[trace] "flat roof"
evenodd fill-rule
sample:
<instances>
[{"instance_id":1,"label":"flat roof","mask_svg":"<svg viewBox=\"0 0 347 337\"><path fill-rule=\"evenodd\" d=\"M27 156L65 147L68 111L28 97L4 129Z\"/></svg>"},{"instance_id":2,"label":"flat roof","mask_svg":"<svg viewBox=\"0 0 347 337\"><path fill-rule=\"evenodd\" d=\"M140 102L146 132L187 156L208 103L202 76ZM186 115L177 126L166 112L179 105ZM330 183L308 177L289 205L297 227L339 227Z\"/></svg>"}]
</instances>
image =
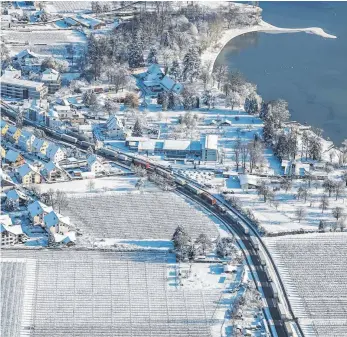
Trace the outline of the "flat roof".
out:
<instances>
[{"instance_id":1,"label":"flat roof","mask_svg":"<svg viewBox=\"0 0 347 337\"><path fill-rule=\"evenodd\" d=\"M44 86L44 83L27 80L19 79L7 76L6 77L5 75L0 78L1 84L7 84L20 86L25 87L33 88L38 89L36 88L40 87Z\"/></svg>"},{"instance_id":2,"label":"flat roof","mask_svg":"<svg viewBox=\"0 0 347 337\"><path fill-rule=\"evenodd\" d=\"M205 139L204 148L207 149L213 149L217 150L218 146L218 135L207 135Z\"/></svg>"}]
</instances>

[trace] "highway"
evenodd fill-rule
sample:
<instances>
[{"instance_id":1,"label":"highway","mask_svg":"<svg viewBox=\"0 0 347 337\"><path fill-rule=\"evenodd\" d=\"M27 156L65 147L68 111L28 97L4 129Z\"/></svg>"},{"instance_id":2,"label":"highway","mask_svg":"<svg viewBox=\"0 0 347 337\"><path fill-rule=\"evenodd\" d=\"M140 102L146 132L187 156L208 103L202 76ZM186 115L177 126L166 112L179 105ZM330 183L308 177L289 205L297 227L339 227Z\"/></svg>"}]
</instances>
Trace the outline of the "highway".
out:
<instances>
[{"instance_id":1,"label":"highway","mask_svg":"<svg viewBox=\"0 0 347 337\"><path fill-rule=\"evenodd\" d=\"M270 329L272 337L287 337L288 335L284 327L284 323L281 319L279 311L276 304L277 301L273 299L273 293L268 279L260 260L258 252L253 247L249 239L249 236L244 234L242 227L231 221L222 214L218 213L214 207L207 204L199 197L188 192L184 189L180 187L177 188L177 192L193 200L203 207L206 208L224 223L230 233L234 233L239 237L241 242L244 247L241 247L249 264L254 280L258 280L260 283L256 282L257 287L263 294L268 307L269 313L264 312L264 316L268 322L269 326L274 328ZM253 235L257 237L273 267L276 273L276 275L281 285L281 289L278 290L283 294L292 317L294 317L287 294L276 267L265 245L262 241L260 236L254 228L253 224L235 209L226 203L219 197L214 196L216 199L232 212L244 223L248 226ZM12 114L8 114L8 106L3 106L3 102L1 101L2 111L13 118L14 108ZM151 161L150 164L153 168L157 167L164 168L160 165L156 164ZM34 126L34 122L24 119L24 123ZM296 319L294 320L302 336L304 335ZM133 159L137 157L135 157L126 153L118 152ZM108 159L110 157L99 153L97 154ZM71 144L84 150L84 149L78 144ZM45 126L37 126L41 129L45 130ZM177 174L171 173L175 176L183 177ZM202 187L195 182L195 183L200 189ZM124 161L120 163L124 166ZM113 158L117 163L117 159Z\"/></svg>"}]
</instances>

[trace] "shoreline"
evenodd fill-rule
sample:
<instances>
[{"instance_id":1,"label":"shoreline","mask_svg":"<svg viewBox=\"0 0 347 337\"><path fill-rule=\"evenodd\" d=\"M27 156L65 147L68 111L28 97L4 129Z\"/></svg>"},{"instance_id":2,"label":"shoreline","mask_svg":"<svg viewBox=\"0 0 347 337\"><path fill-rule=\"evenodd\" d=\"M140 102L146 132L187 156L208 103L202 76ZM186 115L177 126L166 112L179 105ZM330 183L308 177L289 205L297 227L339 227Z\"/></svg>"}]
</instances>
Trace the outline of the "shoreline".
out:
<instances>
[{"instance_id":1,"label":"shoreline","mask_svg":"<svg viewBox=\"0 0 347 337\"><path fill-rule=\"evenodd\" d=\"M274 26L262 20L260 24L256 26L245 27L241 28L235 28L224 31L223 35L218 41L215 45L208 48L202 53L201 58L203 64L209 65L209 69L211 73L212 73L215 62L218 56L225 46L234 38L241 35L252 32L260 32L277 34L284 33L297 33L304 32L308 34L312 34L320 36L324 38L329 38L333 39L337 38L337 36L326 33L323 29L318 27L298 28L283 28Z\"/></svg>"}]
</instances>

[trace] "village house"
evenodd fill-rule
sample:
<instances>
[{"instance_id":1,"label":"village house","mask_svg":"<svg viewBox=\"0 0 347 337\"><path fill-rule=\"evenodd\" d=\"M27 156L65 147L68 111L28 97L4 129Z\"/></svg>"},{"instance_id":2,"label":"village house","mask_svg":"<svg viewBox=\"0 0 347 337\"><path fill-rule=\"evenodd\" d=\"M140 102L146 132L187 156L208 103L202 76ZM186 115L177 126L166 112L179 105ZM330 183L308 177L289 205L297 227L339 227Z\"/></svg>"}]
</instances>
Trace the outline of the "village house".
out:
<instances>
[{"instance_id":1,"label":"village house","mask_svg":"<svg viewBox=\"0 0 347 337\"><path fill-rule=\"evenodd\" d=\"M53 161L51 161L49 162L44 164L43 168L41 170L41 174L49 180L55 179L61 176L61 170L55 165Z\"/></svg>"},{"instance_id":2,"label":"village house","mask_svg":"<svg viewBox=\"0 0 347 337\"><path fill-rule=\"evenodd\" d=\"M1 242L1 246L5 246L12 245L16 244L24 240L26 237L24 233L20 224L16 225L12 225L12 221L8 214L1 214L0 217L0 222Z\"/></svg>"},{"instance_id":3,"label":"village house","mask_svg":"<svg viewBox=\"0 0 347 337\"><path fill-rule=\"evenodd\" d=\"M10 164L13 167L17 167L23 165L25 162L25 160L23 156L18 152L11 149L7 151L5 158L6 162Z\"/></svg>"},{"instance_id":4,"label":"village house","mask_svg":"<svg viewBox=\"0 0 347 337\"><path fill-rule=\"evenodd\" d=\"M6 131L6 136L9 141L13 143L17 143L19 138L21 134L21 129L20 129L13 125L10 125L8 128L7 133Z\"/></svg>"},{"instance_id":5,"label":"village house","mask_svg":"<svg viewBox=\"0 0 347 337\"><path fill-rule=\"evenodd\" d=\"M24 49L26 50L23 50L13 57L13 61L14 63L19 65L23 70L39 71L41 67L42 59L42 57L28 49Z\"/></svg>"},{"instance_id":6,"label":"village house","mask_svg":"<svg viewBox=\"0 0 347 337\"><path fill-rule=\"evenodd\" d=\"M106 25L105 24L104 22L100 20L84 14L80 14L82 15L78 15L71 17L66 17L64 20L66 24L73 27L77 26L81 26L85 28L90 28L88 29L96 30L101 28Z\"/></svg>"},{"instance_id":7,"label":"village house","mask_svg":"<svg viewBox=\"0 0 347 337\"><path fill-rule=\"evenodd\" d=\"M169 76L164 74L161 68L156 64L152 64L147 70L146 72L141 73L132 75L136 78L137 85L141 90L143 92L144 96L148 96L157 97L159 93L164 92L173 92L177 94L181 93L183 89L183 85L178 82L174 80Z\"/></svg>"},{"instance_id":8,"label":"village house","mask_svg":"<svg viewBox=\"0 0 347 337\"><path fill-rule=\"evenodd\" d=\"M69 217L65 217L58 213L52 210L52 211L47 214L43 217L44 222L44 226L49 230L51 234L57 233L60 234L64 234L70 231L72 228Z\"/></svg>"},{"instance_id":9,"label":"village house","mask_svg":"<svg viewBox=\"0 0 347 337\"><path fill-rule=\"evenodd\" d=\"M98 173L104 171L105 171L105 169L103 165L100 161L96 155L90 155L87 160L88 169L92 172L94 173Z\"/></svg>"},{"instance_id":10,"label":"village house","mask_svg":"<svg viewBox=\"0 0 347 337\"><path fill-rule=\"evenodd\" d=\"M61 76L59 72L53 69L47 69L42 73L41 80L48 88L48 92L49 94L53 94L61 88Z\"/></svg>"},{"instance_id":11,"label":"village house","mask_svg":"<svg viewBox=\"0 0 347 337\"><path fill-rule=\"evenodd\" d=\"M27 152L32 152L33 150L33 144L36 137L35 136L35 135L28 131L24 130L22 130L17 144L19 148Z\"/></svg>"},{"instance_id":12,"label":"village house","mask_svg":"<svg viewBox=\"0 0 347 337\"><path fill-rule=\"evenodd\" d=\"M8 130L9 126L9 124L2 120L1 121L1 135L3 138L6 134Z\"/></svg>"},{"instance_id":13,"label":"village house","mask_svg":"<svg viewBox=\"0 0 347 337\"><path fill-rule=\"evenodd\" d=\"M45 99L30 99L24 101L23 108L26 112L26 117L33 121L43 124L46 124L47 113L49 105L48 101Z\"/></svg>"},{"instance_id":14,"label":"village house","mask_svg":"<svg viewBox=\"0 0 347 337\"><path fill-rule=\"evenodd\" d=\"M4 70L3 74L4 76L14 78L21 78L21 70L16 69L11 65L10 65Z\"/></svg>"},{"instance_id":15,"label":"village house","mask_svg":"<svg viewBox=\"0 0 347 337\"><path fill-rule=\"evenodd\" d=\"M42 157L46 157L47 151L49 144L48 142L40 138L35 138L35 139L32 145L33 152L35 152L38 156Z\"/></svg>"},{"instance_id":16,"label":"village house","mask_svg":"<svg viewBox=\"0 0 347 337\"><path fill-rule=\"evenodd\" d=\"M41 178L40 174L34 171L28 164L25 164L17 168L16 173L17 178L19 181L21 183L25 185L32 184L37 184L41 182Z\"/></svg>"},{"instance_id":17,"label":"village house","mask_svg":"<svg viewBox=\"0 0 347 337\"><path fill-rule=\"evenodd\" d=\"M7 200L12 200L17 208L20 206L23 206L29 199L24 193L19 190L15 189L12 189L8 191L6 195Z\"/></svg>"},{"instance_id":18,"label":"village house","mask_svg":"<svg viewBox=\"0 0 347 337\"><path fill-rule=\"evenodd\" d=\"M115 115L111 116L110 116L106 123L106 127L108 136L112 138L123 139L125 139L127 135L127 132L120 118Z\"/></svg>"},{"instance_id":19,"label":"village house","mask_svg":"<svg viewBox=\"0 0 347 337\"><path fill-rule=\"evenodd\" d=\"M239 177L240 185L243 191L247 191L249 189L256 189L259 185L259 177L254 175L245 174L243 175L240 174Z\"/></svg>"},{"instance_id":20,"label":"village house","mask_svg":"<svg viewBox=\"0 0 347 337\"><path fill-rule=\"evenodd\" d=\"M1 161L2 160L4 159L6 155L6 151L4 147L1 145L0 146Z\"/></svg>"},{"instance_id":21,"label":"village house","mask_svg":"<svg viewBox=\"0 0 347 337\"><path fill-rule=\"evenodd\" d=\"M57 163L61 161L65 158L66 154L65 153L60 147L53 143L49 143L49 145L46 152L46 157L51 161L54 163Z\"/></svg>"},{"instance_id":22,"label":"village house","mask_svg":"<svg viewBox=\"0 0 347 337\"><path fill-rule=\"evenodd\" d=\"M32 202L34 203L29 204L27 208L31 219L34 225L40 225L44 228L44 217L48 214L53 211L52 207L46 205L39 201Z\"/></svg>"}]
</instances>

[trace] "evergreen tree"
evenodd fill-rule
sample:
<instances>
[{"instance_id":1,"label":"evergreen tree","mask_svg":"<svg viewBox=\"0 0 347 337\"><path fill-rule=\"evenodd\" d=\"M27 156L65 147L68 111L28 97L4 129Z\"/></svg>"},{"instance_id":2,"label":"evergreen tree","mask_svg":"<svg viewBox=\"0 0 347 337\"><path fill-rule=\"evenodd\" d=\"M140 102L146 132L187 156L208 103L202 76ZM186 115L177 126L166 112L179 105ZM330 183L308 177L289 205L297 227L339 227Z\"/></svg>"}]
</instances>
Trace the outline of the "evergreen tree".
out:
<instances>
[{"instance_id":1,"label":"evergreen tree","mask_svg":"<svg viewBox=\"0 0 347 337\"><path fill-rule=\"evenodd\" d=\"M176 60L175 59L172 63L171 68L170 66L168 74L172 77L177 81L179 81L181 77L182 73L182 71L179 62Z\"/></svg>"},{"instance_id":2,"label":"evergreen tree","mask_svg":"<svg viewBox=\"0 0 347 337\"><path fill-rule=\"evenodd\" d=\"M183 77L184 81L188 80L192 83L194 79L195 79L199 76L201 65L201 61L200 56L197 50L198 49L194 47L189 49L187 53L184 57L183 64Z\"/></svg>"},{"instance_id":3,"label":"evergreen tree","mask_svg":"<svg viewBox=\"0 0 347 337\"><path fill-rule=\"evenodd\" d=\"M179 103L179 99L178 95L172 92L170 92L168 98L168 109L173 110L178 106L180 102Z\"/></svg>"},{"instance_id":4,"label":"evergreen tree","mask_svg":"<svg viewBox=\"0 0 347 337\"><path fill-rule=\"evenodd\" d=\"M151 47L151 48L148 54L147 59L147 64L149 65L154 64L158 64L157 53L158 55L157 49L155 47Z\"/></svg>"},{"instance_id":5,"label":"evergreen tree","mask_svg":"<svg viewBox=\"0 0 347 337\"><path fill-rule=\"evenodd\" d=\"M135 123L133 128L132 135L132 136L136 137L140 137L143 136L143 126L139 118L138 118Z\"/></svg>"},{"instance_id":6,"label":"evergreen tree","mask_svg":"<svg viewBox=\"0 0 347 337\"><path fill-rule=\"evenodd\" d=\"M250 94L245 100L245 102L244 107L246 112L252 115L256 114L259 112L258 103L256 96L254 94Z\"/></svg>"},{"instance_id":7,"label":"evergreen tree","mask_svg":"<svg viewBox=\"0 0 347 337\"><path fill-rule=\"evenodd\" d=\"M142 67L144 66L143 45L142 43L138 32L133 33L132 41L129 46L128 59L129 67L132 68Z\"/></svg>"}]
</instances>

